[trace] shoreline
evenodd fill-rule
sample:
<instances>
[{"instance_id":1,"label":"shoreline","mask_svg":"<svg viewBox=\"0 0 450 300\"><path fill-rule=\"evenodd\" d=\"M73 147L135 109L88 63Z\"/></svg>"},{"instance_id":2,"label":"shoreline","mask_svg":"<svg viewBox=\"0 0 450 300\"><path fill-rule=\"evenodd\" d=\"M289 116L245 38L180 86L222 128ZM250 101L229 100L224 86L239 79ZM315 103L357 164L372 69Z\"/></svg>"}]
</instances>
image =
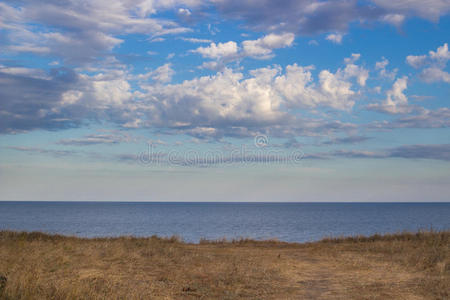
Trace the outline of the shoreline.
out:
<instances>
[{"instance_id":1,"label":"shoreline","mask_svg":"<svg viewBox=\"0 0 450 300\"><path fill-rule=\"evenodd\" d=\"M443 234L450 233L450 228L446 229L435 229L431 225L429 229L420 229L413 231L406 230L394 232L376 233L369 235L359 234L351 235L329 236L325 236L320 239L302 242L289 241L281 240L275 237L266 239L260 239L248 237L227 238L227 237L214 239L200 238L198 242L192 242L184 240L182 236L178 235L164 236L160 236L155 234L144 236L129 234L113 236L81 236L74 234L55 233L43 231L34 231L7 229L0 229L0 236L7 235L22 236L32 240L35 239L54 240L65 239L92 240L110 240L131 239L135 240L144 239L142 240L153 239L171 241L188 245L215 244L243 244L247 243L274 244L297 246L321 243L340 243L344 241L357 241L361 242L368 241L382 240L415 239L418 235L439 234Z\"/></svg>"}]
</instances>

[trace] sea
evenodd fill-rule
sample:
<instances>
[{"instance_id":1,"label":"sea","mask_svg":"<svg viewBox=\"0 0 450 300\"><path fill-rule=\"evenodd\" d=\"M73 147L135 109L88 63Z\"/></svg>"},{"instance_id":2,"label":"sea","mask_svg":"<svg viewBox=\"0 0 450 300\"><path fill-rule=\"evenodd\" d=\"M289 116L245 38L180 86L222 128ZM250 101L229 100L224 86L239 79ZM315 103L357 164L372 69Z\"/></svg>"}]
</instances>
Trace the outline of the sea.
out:
<instances>
[{"instance_id":1,"label":"sea","mask_svg":"<svg viewBox=\"0 0 450 300\"><path fill-rule=\"evenodd\" d=\"M215 240L224 238L229 239L249 238L261 240L274 239L290 242L306 242L319 240L326 237L333 237L390 233L423 230L450 230L450 203L266 203L168 202L24 202L2 201L0 205L0 230L29 231L37 231L84 237L110 237L128 235L142 237L156 235L164 237L177 236L187 242L196 243L203 239Z\"/></svg>"}]
</instances>

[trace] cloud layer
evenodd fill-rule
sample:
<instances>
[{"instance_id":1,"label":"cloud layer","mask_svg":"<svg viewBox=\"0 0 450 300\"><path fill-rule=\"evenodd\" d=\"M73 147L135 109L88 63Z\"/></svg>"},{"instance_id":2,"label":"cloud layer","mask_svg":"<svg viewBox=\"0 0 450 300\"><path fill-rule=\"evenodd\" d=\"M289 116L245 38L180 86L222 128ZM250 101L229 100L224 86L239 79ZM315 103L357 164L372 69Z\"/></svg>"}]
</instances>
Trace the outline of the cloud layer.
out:
<instances>
[{"instance_id":1,"label":"cloud layer","mask_svg":"<svg viewBox=\"0 0 450 300\"><path fill-rule=\"evenodd\" d=\"M299 145L298 137L319 137L316 146L337 147L342 144L350 147L368 140L367 131L387 131L402 128L448 128L450 124L449 110L443 102L428 104L416 102L422 95L414 95L423 84L432 88L440 84L444 94L450 80L448 43L442 41L428 51L412 51L399 62L391 62L381 53L376 57L370 53L371 64L364 60L366 56L348 51L344 48L354 38L349 31L351 26L395 26L399 29L410 18L420 18L436 23L450 12L450 3L444 0L424 1L347 0L341 1L290 0L277 1L234 0L114 1L25 1L0 2L0 40L3 49L0 59L0 134L10 134L39 130L55 131L95 123L128 130L143 129L153 133L187 135L199 139L221 141L225 138L241 138L263 133L287 140L286 145ZM379 151L340 150L326 154L310 154L309 157L391 157L447 159L448 145L430 146L418 144ZM113 145L132 141L131 136L106 133L91 133L78 138L66 138L58 141L59 146ZM350 56L330 65L323 52L315 66L308 63L305 47L320 48L317 41L340 54L345 53ZM227 32L218 37L221 30L234 20L239 20L239 34L231 38ZM148 58L148 64L128 64L122 57ZM158 47L164 40L186 48L179 51L168 43ZM40 152L32 147L14 149L23 152ZM282 53L289 53L279 60L275 59ZM315 38L307 43L305 36ZM166 51L161 58L158 51Z\"/></svg>"}]
</instances>

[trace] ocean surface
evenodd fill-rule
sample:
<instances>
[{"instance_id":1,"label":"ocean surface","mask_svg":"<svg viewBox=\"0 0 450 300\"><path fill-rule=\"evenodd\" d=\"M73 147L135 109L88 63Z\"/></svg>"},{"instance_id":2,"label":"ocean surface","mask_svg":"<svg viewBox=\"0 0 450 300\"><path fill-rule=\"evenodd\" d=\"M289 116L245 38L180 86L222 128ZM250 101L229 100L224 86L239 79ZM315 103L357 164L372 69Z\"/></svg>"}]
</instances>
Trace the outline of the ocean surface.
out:
<instances>
[{"instance_id":1,"label":"ocean surface","mask_svg":"<svg viewBox=\"0 0 450 300\"><path fill-rule=\"evenodd\" d=\"M117 236L123 235L146 236L156 235L161 236L179 235L186 242L197 242L202 238L212 239L245 237L257 239L265 239L276 238L280 240L292 242L301 242L318 240L324 237L361 234L390 233L404 231L415 231L419 229L450 229L450 203L187 203L89 202L0 202L0 230L39 231L86 237Z\"/></svg>"}]
</instances>

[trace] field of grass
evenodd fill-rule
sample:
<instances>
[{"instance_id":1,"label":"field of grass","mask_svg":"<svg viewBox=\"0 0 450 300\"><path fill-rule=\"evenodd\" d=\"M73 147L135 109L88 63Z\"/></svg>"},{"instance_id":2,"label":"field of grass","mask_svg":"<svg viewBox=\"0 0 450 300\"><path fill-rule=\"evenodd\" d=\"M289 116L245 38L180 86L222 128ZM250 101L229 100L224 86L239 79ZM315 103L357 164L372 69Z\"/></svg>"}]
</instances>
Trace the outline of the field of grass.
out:
<instances>
[{"instance_id":1,"label":"field of grass","mask_svg":"<svg viewBox=\"0 0 450 300\"><path fill-rule=\"evenodd\" d=\"M239 240L235 241L203 241L199 244L184 243L176 238L165 239L156 237L142 238L127 237L86 239L39 233L24 233L0 231L0 299L450 299L450 231L407 233L380 236L325 239L319 242L298 244L270 241Z\"/></svg>"}]
</instances>

